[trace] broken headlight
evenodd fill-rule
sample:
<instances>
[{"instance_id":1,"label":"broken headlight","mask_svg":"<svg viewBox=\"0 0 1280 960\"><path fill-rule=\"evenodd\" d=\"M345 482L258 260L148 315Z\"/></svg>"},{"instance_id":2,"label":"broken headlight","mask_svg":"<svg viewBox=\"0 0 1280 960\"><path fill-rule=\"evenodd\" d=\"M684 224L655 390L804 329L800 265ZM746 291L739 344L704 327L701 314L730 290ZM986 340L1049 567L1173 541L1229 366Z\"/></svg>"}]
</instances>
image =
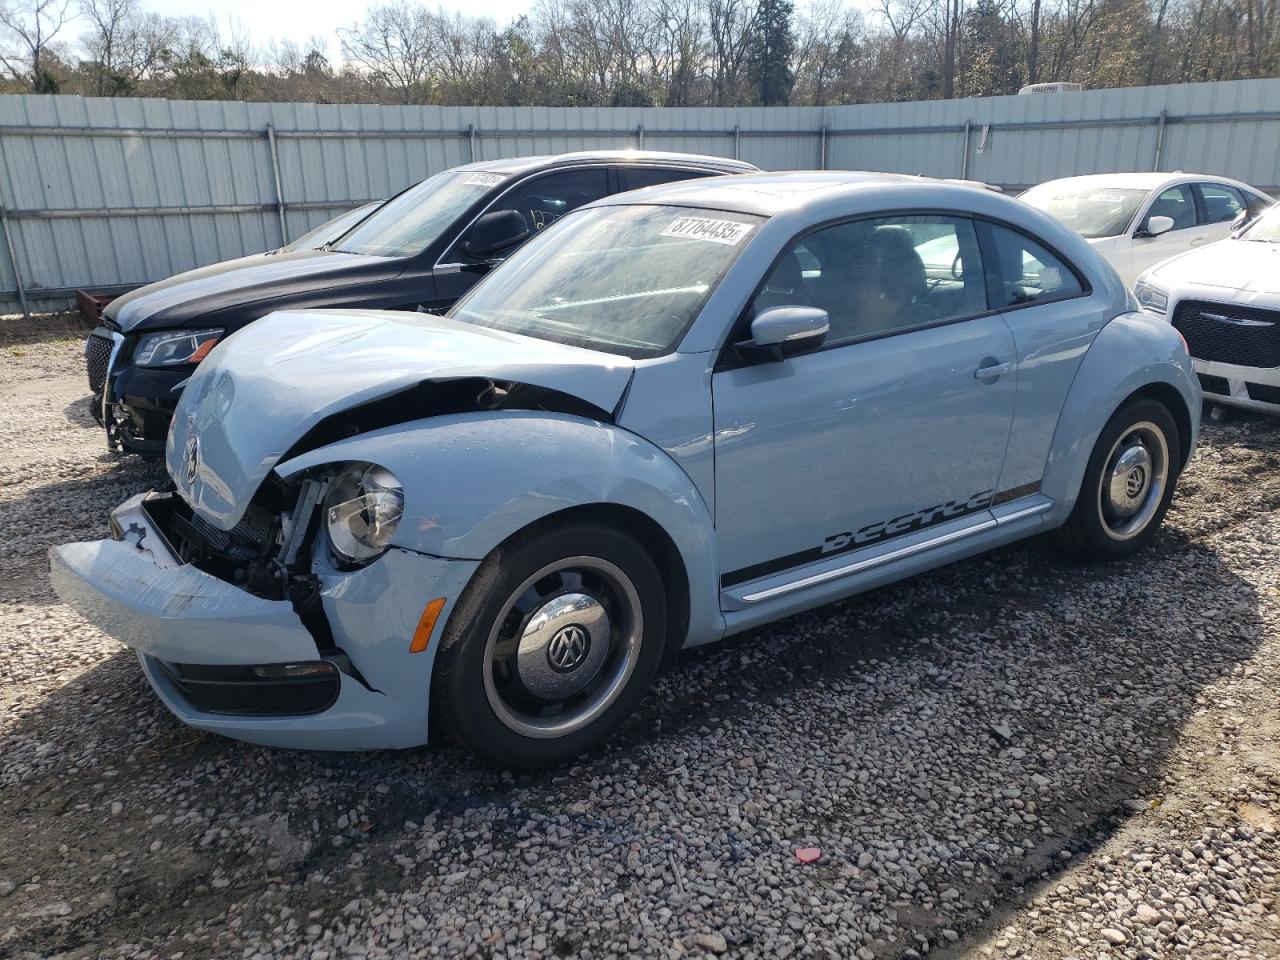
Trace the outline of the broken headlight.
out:
<instances>
[{"instance_id":1,"label":"broken headlight","mask_svg":"<svg viewBox=\"0 0 1280 960\"><path fill-rule=\"evenodd\" d=\"M165 331L142 335L130 360L135 366L146 367L198 364L220 340L224 333L223 329Z\"/></svg>"},{"instance_id":2,"label":"broken headlight","mask_svg":"<svg viewBox=\"0 0 1280 960\"><path fill-rule=\"evenodd\" d=\"M404 500L401 484L390 471L380 466L364 463L350 465L335 478L324 499L324 519L331 548L339 559L351 563L367 563L385 552L402 515Z\"/></svg>"}]
</instances>

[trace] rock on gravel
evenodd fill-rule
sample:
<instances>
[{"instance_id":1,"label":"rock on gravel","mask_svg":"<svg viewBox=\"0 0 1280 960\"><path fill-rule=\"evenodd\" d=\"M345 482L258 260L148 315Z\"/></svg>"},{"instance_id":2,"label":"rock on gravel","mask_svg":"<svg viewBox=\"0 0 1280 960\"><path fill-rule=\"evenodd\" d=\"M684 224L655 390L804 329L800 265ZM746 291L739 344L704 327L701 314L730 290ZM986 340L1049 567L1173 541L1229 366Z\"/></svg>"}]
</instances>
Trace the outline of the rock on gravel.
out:
<instances>
[{"instance_id":1,"label":"rock on gravel","mask_svg":"<svg viewBox=\"0 0 1280 960\"><path fill-rule=\"evenodd\" d=\"M1280 425L1257 417L1212 424L1154 549L1128 563L1098 566L1068 562L1041 542L1026 543L683 655L610 745L570 767L530 777L483 771L450 747L344 756L269 750L182 728L151 695L132 657L56 603L43 572L48 544L103 535L108 508L160 479L153 465L109 457L86 413L78 340L0 324L0 385L10 427L0 438L0 754L0 956L100 957L688 956L781 957L1182 957L1254 960L1279 956L1280 774ZM820 847L822 860L803 865L793 851Z\"/></svg>"}]
</instances>

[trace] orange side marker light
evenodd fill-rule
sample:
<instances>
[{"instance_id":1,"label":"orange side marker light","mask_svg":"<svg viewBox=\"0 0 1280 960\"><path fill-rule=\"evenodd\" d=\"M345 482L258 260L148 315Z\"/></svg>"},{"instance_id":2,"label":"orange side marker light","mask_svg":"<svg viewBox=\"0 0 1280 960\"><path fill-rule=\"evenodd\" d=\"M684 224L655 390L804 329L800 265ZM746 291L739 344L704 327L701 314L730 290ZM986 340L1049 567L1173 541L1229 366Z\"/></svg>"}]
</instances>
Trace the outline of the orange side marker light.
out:
<instances>
[{"instance_id":1,"label":"orange side marker light","mask_svg":"<svg viewBox=\"0 0 1280 960\"><path fill-rule=\"evenodd\" d=\"M436 623L446 603L446 598L437 598L430 601L426 606L415 629L410 647L410 653L418 653L426 651Z\"/></svg>"}]
</instances>

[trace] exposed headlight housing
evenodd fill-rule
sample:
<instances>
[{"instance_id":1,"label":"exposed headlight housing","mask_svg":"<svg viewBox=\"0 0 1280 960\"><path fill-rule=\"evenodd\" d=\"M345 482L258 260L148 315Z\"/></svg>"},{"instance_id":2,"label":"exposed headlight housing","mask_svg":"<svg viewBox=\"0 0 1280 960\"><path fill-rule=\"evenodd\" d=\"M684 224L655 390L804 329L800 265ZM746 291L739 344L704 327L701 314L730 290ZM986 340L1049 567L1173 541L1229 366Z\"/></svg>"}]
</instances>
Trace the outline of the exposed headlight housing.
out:
<instances>
[{"instance_id":1,"label":"exposed headlight housing","mask_svg":"<svg viewBox=\"0 0 1280 960\"><path fill-rule=\"evenodd\" d=\"M130 360L135 366L148 367L158 367L199 364L222 337L225 331L219 327L195 330L162 331L141 336Z\"/></svg>"},{"instance_id":2,"label":"exposed headlight housing","mask_svg":"<svg viewBox=\"0 0 1280 960\"><path fill-rule=\"evenodd\" d=\"M353 564L368 563L385 552L403 513L404 499L402 486L392 473L384 467L366 463L353 463L335 477L325 497L324 504L325 525L331 549L339 560Z\"/></svg>"},{"instance_id":3,"label":"exposed headlight housing","mask_svg":"<svg viewBox=\"0 0 1280 960\"><path fill-rule=\"evenodd\" d=\"M1135 285L1134 291L1139 304L1144 311L1163 316L1167 314L1168 304L1168 296L1167 292L1149 283L1140 282Z\"/></svg>"}]
</instances>

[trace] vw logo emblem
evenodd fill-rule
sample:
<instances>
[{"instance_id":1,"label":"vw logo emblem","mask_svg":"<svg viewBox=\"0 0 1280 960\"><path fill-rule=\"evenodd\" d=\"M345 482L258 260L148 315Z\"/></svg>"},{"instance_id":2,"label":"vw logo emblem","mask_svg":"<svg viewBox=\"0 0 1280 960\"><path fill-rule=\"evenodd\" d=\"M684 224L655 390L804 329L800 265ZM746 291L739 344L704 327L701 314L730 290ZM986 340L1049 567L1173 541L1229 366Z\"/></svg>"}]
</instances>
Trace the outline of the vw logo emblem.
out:
<instances>
[{"instance_id":1,"label":"vw logo emblem","mask_svg":"<svg viewBox=\"0 0 1280 960\"><path fill-rule=\"evenodd\" d=\"M188 483L193 483L199 470L200 461L199 438L193 433L186 442L184 453L185 477Z\"/></svg>"},{"instance_id":2,"label":"vw logo emblem","mask_svg":"<svg viewBox=\"0 0 1280 960\"><path fill-rule=\"evenodd\" d=\"M549 664L554 671L561 673L571 672L582 664L586 659L590 649L590 635L581 625L571 624L562 628L554 634L547 646L547 657Z\"/></svg>"},{"instance_id":3,"label":"vw logo emblem","mask_svg":"<svg viewBox=\"0 0 1280 960\"><path fill-rule=\"evenodd\" d=\"M1137 466L1132 469L1127 477L1126 486L1126 492L1129 497L1136 499L1143 490L1145 485L1145 472L1141 466Z\"/></svg>"}]
</instances>

